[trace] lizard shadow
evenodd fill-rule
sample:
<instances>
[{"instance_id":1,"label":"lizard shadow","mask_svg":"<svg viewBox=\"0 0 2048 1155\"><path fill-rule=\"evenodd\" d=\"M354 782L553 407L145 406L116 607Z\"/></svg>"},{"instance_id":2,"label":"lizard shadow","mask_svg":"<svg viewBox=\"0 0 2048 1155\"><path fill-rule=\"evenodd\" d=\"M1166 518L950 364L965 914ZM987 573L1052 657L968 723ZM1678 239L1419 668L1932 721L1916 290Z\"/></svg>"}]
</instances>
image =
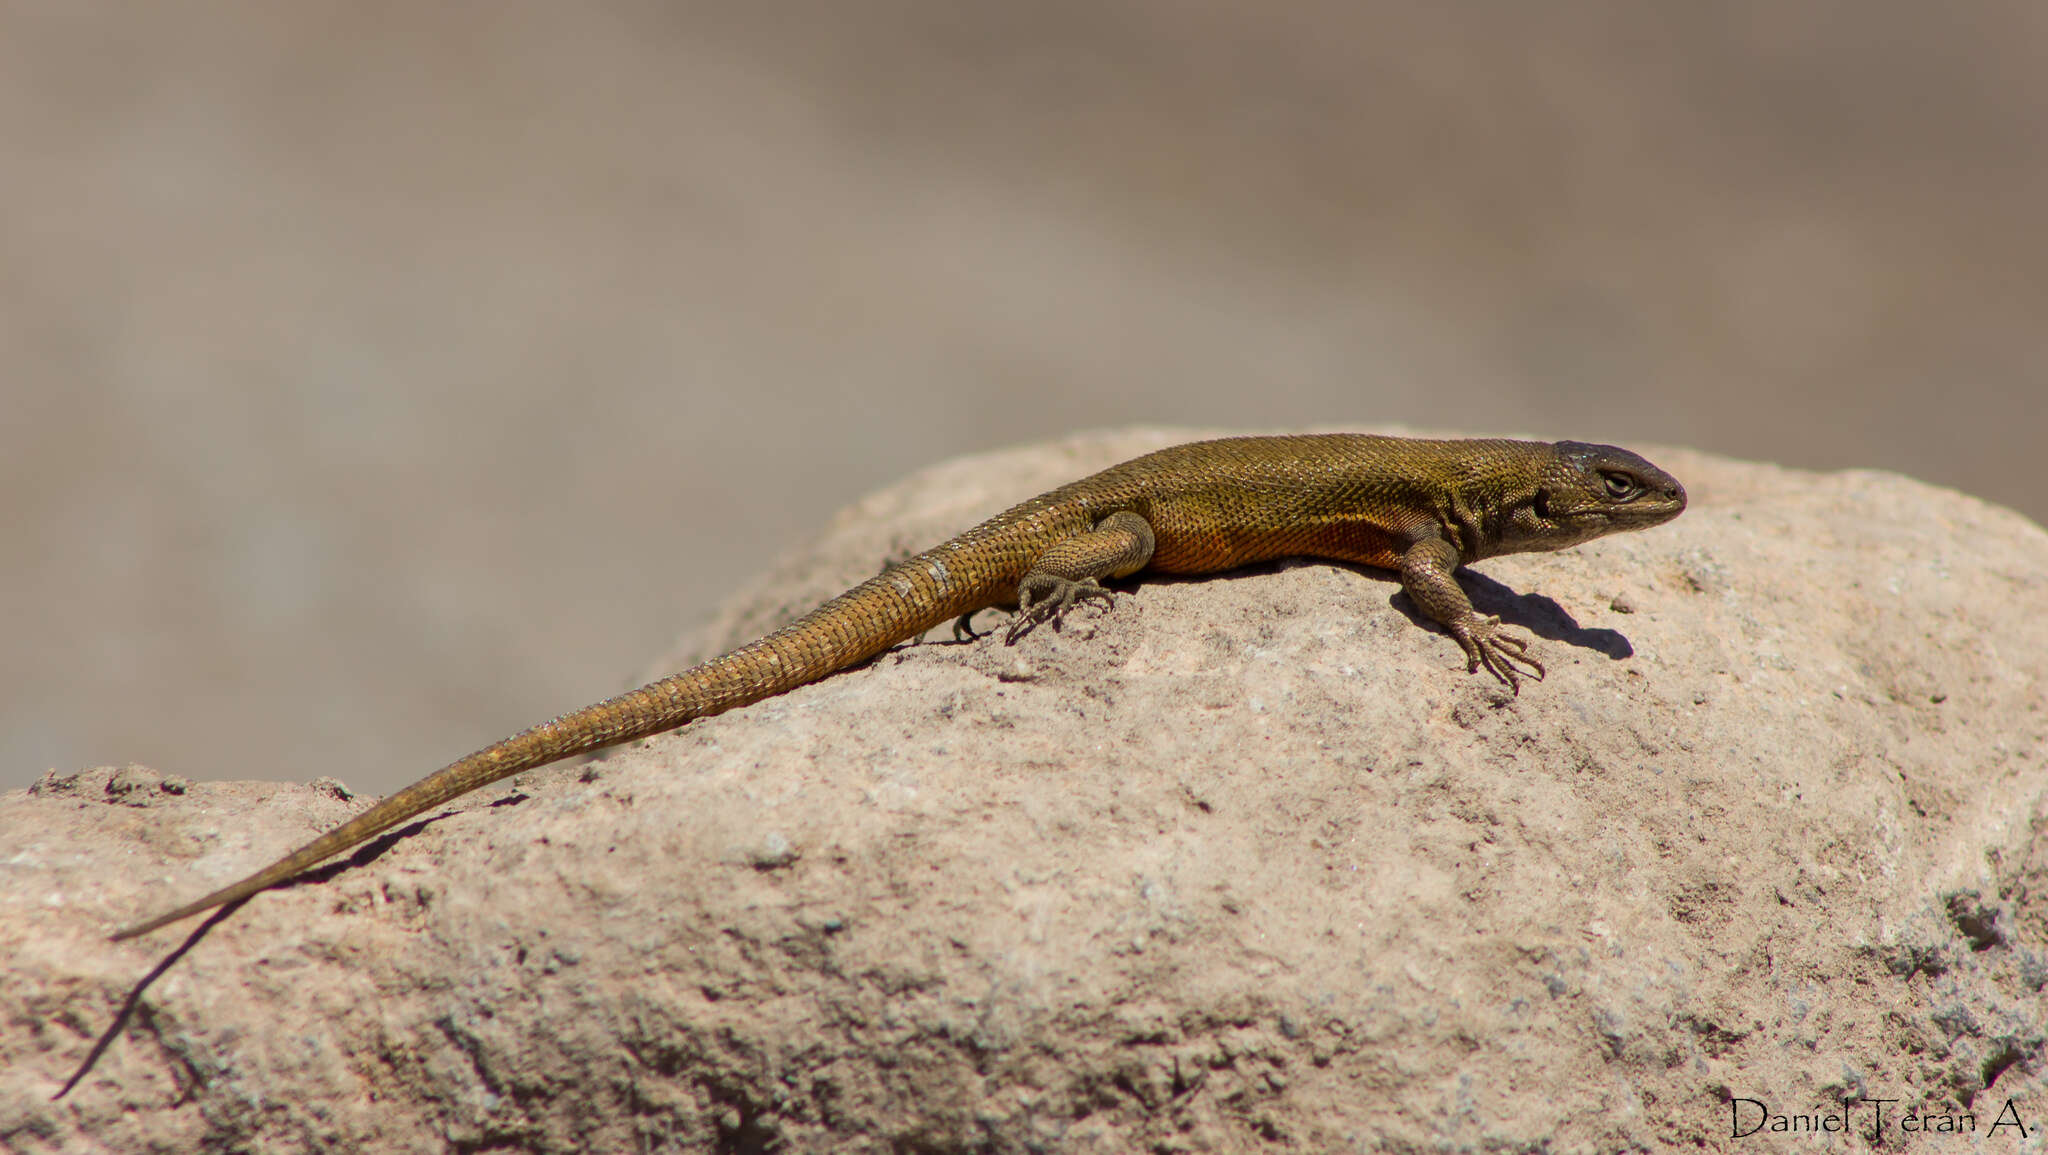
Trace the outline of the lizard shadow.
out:
<instances>
[{"instance_id":1,"label":"lizard shadow","mask_svg":"<svg viewBox=\"0 0 2048 1155\"><path fill-rule=\"evenodd\" d=\"M52 1097L52 1102L63 1098L83 1080L140 1009L143 993L216 927L256 896L252 895L220 906L130 988L119 1010L70 1077ZM449 810L420 820L377 837L344 858L309 869L269 889L278 890L328 881L339 874L371 863L401 841L460 811ZM510 805L527 799L523 793L496 800L491 806Z\"/></svg>"},{"instance_id":2,"label":"lizard shadow","mask_svg":"<svg viewBox=\"0 0 2048 1155\"><path fill-rule=\"evenodd\" d=\"M1615 661L1634 656L1633 646L1623 634L1610 628L1580 626L1574 617L1554 600L1541 594L1524 594L1476 571L1461 568L1456 575L1478 612L1499 617L1503 623L1525 629L1538 637L1599 653ZM1423 629L1448 636L1447 630L1425 614L1399 586L1399 577L1391 571L1368 565L1317 559L1282 559L1209 575L1149 575L1105 584L1122 591L1146 584L1227 581L1278 572L1296 565L1326 565L1397 587L1388 598L1389 605Z\"/></svg>"},{"instance_id":3,"label":"lizard shadow","mask_svg":"<svg viewBox=\"0 0 2048 1155\"><path fill-rule=\"evenodd\" d=\"M1519 593L1501 582L1471 570L1459 570L1458 574L1477 612L1499 617L1504 624L1520 627L1542 638L1596 652L1616 661L1632 657L1636 651L1625 635L1608 627L1581 627L1573 616L1555 601L1546 595ZM1415 623L1443 634L1445 629L1421 612L1404 591L1395 593L1389 603Z\"/></svg>"}]
</instances>

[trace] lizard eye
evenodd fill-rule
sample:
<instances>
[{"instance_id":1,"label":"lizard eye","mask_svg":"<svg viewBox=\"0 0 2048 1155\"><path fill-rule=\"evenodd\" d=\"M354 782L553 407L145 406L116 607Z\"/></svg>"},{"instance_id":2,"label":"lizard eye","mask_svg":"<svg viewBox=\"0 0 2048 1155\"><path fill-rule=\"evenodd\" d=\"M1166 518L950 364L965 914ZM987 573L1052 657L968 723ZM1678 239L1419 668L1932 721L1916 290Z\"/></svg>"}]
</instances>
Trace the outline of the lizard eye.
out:
<instances>
[{"instance_id":1,"label":"lizard eye","mask_svg":"<svg viewBox=\"0 0 2048 1155\"><path fill-rule=\"evenodd\" d=\"M1602 475L1605 491L1609 497L1619 500L1625 500L1637 495L1642 490L1640 485L1632 476L1616 471L1604 471Z\"/></svg>"}]
</instances>

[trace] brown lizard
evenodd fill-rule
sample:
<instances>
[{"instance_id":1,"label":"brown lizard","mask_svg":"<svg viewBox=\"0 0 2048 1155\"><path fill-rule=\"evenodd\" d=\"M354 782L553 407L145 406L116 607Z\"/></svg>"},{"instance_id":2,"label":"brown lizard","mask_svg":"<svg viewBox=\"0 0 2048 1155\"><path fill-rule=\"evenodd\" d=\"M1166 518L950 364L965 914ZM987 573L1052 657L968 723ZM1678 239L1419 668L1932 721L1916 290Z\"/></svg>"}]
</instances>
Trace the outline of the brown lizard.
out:
<instances>
[{"instance_id":1,"label":"brown lizard","mask_svg":"<svg viewBox=\"0 0 2048 1155\"><path fill-rule=\"evenodd\" d=\"M1062 616L1078 601L1112 597L1099 581L1138 573L1205 574L1290 555L1324 558L1396 570L1413 603L1459 641L1472 673L1482 667L1518 694L1521 670L1540 680L1544 671L1526 641L1475 610L1451 574L1460 565L1495 555L1562 549L1602 535L1658 525L1682 513L1687 501L1681 483L1641 457L1616 447L1567 441L1435 440L1332 434L1233 438L1180 445L1133 459L1015 506L935 548L897 564L756 641L668 677L505 738L438 770L245 879L112 936L127 939L274 886L429 809L498 779L573 755L642 737L770 697L863 661L952 618L958 635L970 636L969 618L984 607L1016 606L1007 642Z\"/></svg>"}]
</instances>

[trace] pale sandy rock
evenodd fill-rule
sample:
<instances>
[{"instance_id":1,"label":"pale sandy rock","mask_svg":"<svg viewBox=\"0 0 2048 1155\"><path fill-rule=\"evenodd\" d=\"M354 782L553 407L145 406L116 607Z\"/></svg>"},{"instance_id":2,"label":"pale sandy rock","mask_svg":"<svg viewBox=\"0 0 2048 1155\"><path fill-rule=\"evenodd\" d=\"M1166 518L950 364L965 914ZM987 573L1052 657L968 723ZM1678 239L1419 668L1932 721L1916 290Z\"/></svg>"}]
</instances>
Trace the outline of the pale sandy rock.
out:
<instances>
[{"instance_id":1,"label":"pale sandy rock","mask_svg":"<svg viewBox=\"0 0 2048 1155\"><path fill-rule=\"evenodd\" d=\"M24 1151L1081 1151L1762 1149L1729 1136L1731 1097L1807 1114L1887 1098L1887 1150L1962 1150L1895 1129L1904 1110L1974 1115L1982 1137L2009 1098L2031 1128L2048 1126L2042 999L2048 966L2048 533L2004 509L1885 473L1813 474L1650 448L1695 499L1674 524L1552 555L1491 560L1468 582L1481 606L1536 634L1551 675L1516 698L1465 672L1453 642L1422 625L1387 576L1320 564L1286 564L1206 581L1157 581L1018 644L927 645L584 765L493 788L297 888L263 895L212 930L145 994L131 1024L68 1099L49 1101L139 977L190 928L114 946L107 930L251 870L367 803L336 787L168 781L138 767L59 774L0 800L0 1147ZM685 648L694 655L737 641L1014 500L1185 434L1152 430L1097 436L947 464L861 502Z\"/></svg>"}]
</instances>

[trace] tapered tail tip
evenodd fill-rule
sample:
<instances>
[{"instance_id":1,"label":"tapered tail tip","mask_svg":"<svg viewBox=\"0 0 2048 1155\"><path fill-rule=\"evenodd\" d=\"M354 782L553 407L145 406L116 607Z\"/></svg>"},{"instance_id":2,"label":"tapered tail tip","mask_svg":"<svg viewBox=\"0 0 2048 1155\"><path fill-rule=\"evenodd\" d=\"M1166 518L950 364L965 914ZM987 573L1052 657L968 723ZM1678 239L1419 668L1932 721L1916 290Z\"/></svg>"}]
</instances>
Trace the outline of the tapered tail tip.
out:
<instances>
[{"instance_id":1,"label":"tapered tail tip","mask_svg":"<svg viewBox=\"0 0 2048 1155\"><path fill-rule=\"evenodd\" d=\"M117 942L141 936L150 932L168 923L169 919L154 919L149 921L128 926L117 930L108 936L110 941Z\"/></svg>"},{"instance_id":2,"label":"tapered tail tip","mask_svg":"<svg viewBox=\"0 0 2048 1155\"><path fill-rule=\"evenodd\" d=\"M109 936L109 940L116 942L138 937L223 904L225 900L210 897L151 919L119 929Z\"/></svg>"}]
</instances>

